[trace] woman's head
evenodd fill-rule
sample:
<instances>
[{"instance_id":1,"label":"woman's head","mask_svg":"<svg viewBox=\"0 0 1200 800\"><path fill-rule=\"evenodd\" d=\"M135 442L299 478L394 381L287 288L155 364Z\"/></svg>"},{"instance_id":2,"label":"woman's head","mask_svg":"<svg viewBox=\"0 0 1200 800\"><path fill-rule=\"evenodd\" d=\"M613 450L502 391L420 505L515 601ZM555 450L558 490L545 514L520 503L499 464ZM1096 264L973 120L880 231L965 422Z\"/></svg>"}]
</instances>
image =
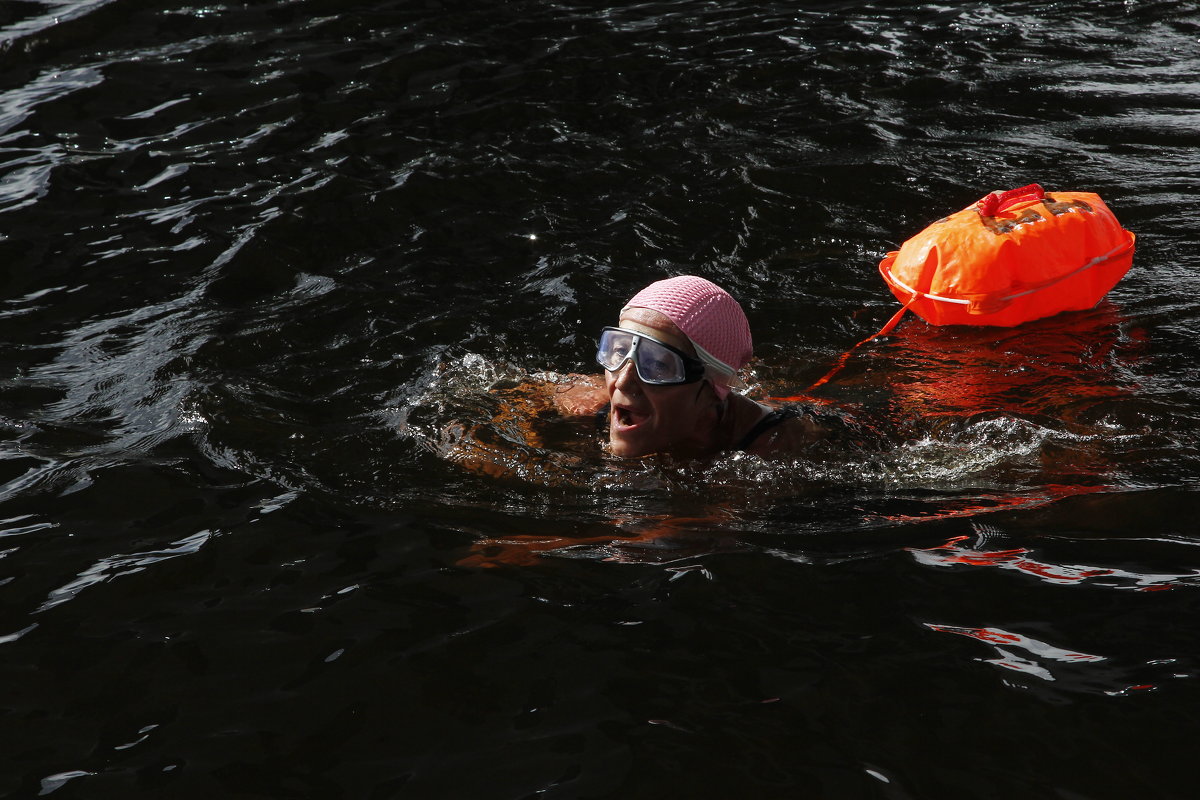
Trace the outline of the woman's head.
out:
<instances>
[{"instance_id":1,"label":"woman's head","mask_svg":"<svg viewBox=\"0 0 1200 800\"><path fill-rule=\"evenodd\" d=\"M622 315L634 309L646 309L657 312L674 324L709 368L706 377L719 397L723 399L731 387L744 388L736 372L752 358L752 339L748 321L739 303L725 290L708 280L694 276L678 276L653 283L638 292L622 309Z\"/></svg>"},{"instance_id":2,"label":"woman's head","mask_svg":"<svg viewBox=\"0 0 1200 800\"><path fill-rule=\"evenodd\" d=\"M610 402L610 442L614 455L634 457L654 453L671 453L683 456L704 454L714 448L714 435L730 386L741 386L736 372L751 358L752 346L748 322L739 304L725 291L709 281L693 276L683 276L653 283L633 297L621 311L618 331L607 333L599 355L606 368L606 387Z\"/></svg>"}]
</instances>

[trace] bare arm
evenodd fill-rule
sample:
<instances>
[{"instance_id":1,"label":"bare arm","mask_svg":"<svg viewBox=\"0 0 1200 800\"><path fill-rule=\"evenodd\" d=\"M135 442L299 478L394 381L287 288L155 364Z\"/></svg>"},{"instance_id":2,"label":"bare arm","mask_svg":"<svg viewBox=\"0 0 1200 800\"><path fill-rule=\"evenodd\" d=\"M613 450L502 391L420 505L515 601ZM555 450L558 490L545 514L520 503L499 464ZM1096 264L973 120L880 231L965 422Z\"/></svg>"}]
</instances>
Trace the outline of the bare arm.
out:
<instances>
[{"instance_id":1,"label":"bare arm","mask_svg":"<svg viewBox=\"0 0 1200 800\"><path fill-rule=\"evenodd\" d=\"M599 412L609 401L602 377L593 375L571 374L552 388L552 398L556 409L565 416L590 416Z\"/></svg>"}]
</instances>

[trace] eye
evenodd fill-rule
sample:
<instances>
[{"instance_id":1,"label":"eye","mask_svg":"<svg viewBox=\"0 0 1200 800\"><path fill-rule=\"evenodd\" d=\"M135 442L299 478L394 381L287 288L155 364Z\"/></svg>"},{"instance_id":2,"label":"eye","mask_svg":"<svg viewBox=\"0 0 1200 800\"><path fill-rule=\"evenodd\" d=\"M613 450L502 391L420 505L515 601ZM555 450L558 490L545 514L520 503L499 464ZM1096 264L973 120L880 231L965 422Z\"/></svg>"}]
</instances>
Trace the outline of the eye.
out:
<instances>
[{"instance_id":1,"label":"eye","mask_svg":"<svg viewBox=\"0 0 1200 800\"><path fill-rule=\"evenodd\" d=\"M643 367L647 373L658 379L663 379L670 380L679 377L679 371L677 363L670 355L663 354L651 357L643 360Z\"/></svg>"}]
</instances>

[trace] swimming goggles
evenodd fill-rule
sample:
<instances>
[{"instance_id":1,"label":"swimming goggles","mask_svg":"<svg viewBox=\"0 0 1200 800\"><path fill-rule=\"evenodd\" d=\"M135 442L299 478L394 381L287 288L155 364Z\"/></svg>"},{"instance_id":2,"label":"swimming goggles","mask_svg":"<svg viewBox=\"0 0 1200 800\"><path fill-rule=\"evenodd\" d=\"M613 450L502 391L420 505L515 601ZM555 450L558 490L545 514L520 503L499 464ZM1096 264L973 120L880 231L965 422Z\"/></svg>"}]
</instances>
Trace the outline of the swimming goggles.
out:
<instances>
[{"instance_id":1,"label":"swimming goggles","mask_svg":"<svg viewBox=\"0 0 1200 800\"><path fill-rule=\"evenodd\" d=\"M604 327L600 338L596 358L597 362L608 371L617 372L629 359L633 360L638 376L643 383L654 385L668 385L692 383L705 378L705 364L678 349L644 334L614 327Z\"/></svg>"}]
</instances>

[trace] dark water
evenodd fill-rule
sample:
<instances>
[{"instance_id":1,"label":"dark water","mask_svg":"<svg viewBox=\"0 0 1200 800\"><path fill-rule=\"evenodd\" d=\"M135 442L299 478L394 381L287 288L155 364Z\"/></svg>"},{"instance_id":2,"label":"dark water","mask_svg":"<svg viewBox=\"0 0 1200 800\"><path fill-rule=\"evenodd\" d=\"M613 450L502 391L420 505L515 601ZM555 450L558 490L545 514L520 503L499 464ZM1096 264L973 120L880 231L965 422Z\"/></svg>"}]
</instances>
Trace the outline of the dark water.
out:
<instances>
[{"instance_id":1,"label":"dark water","mask_svg":"<svg viewBox=\"0 0 1200 800\"><path fill-rule=\"evenodd\" d=\"M0 3L0 426L0 504L0 794L13 797L516 798L1192 798L1200 697L1200 460L1200 257L1200 6L1162 2L968 4L665 2L606 8L592 3L279 0L237 3L11 0ZM729 456L712 464L609 463L586 428L549 429L541 447L518 444L494 415L497 393L530 375L590 371L593 335L636 288L672 273L701 273L741 297L756 333L755 391L778 396L804 389L895 310L874 265L911 233L989 192L1036 181L1050 189L1098 191L1140 241L1134 269L1099 308L1010 330L934 330L915 318L857 355L820 396L882 422L886 446L771 466ZM463 467L462 446L505 468L499 478Z\"/></svg>"}]
</instances>

